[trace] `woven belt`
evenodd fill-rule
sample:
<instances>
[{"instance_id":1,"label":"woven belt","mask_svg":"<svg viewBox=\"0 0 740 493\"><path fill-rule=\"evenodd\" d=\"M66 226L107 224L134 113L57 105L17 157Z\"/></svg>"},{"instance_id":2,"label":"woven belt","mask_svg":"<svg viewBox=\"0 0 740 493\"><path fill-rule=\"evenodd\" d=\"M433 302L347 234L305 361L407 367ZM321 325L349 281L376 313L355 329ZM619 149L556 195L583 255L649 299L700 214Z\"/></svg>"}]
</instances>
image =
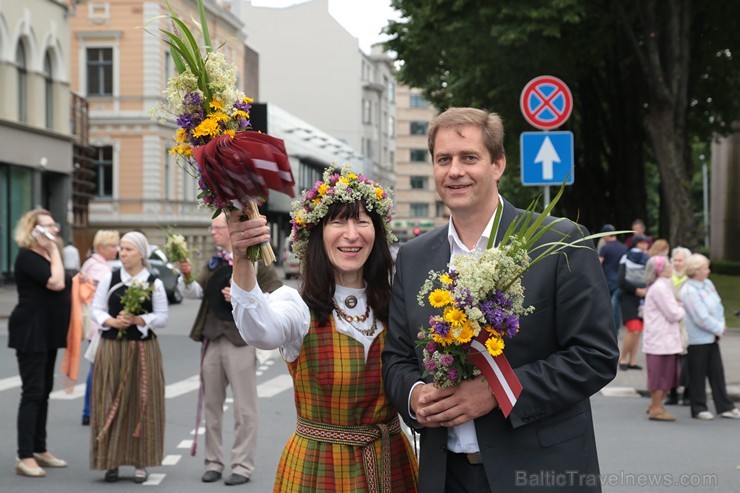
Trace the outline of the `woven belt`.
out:
<instances>
[{"instance_id":1,"label":"woven belt","mask_svg":"<svg viewBox=\"0 0 740 493\"><path fill-rule=\"evenodd\" d=\"M301 417L297 417L296 434L305 438L321 442L362 447L363 463L369 493L391 492L391 478L390 435L399 433L401 429L399 419L396 415L390 422L370 425L342 426L310 421ZM373 443L380 438L382 457L378 459Z\"/></svg>"}]
</instances>

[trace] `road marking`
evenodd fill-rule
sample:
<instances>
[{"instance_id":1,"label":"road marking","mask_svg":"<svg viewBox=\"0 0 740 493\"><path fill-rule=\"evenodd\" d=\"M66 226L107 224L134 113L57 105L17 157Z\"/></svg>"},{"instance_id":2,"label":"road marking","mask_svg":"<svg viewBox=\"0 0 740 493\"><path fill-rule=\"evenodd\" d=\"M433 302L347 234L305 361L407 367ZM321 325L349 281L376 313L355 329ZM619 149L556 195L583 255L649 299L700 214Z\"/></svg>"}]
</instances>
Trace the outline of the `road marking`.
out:
<instances>
[{"instance_id":1,"label":"road marking","mask_svg":"<svg viewBox=\"0 0 740 493\"><path fill-rule=\"evenodd\" d=\"M7 378L0 379L0 391L12 389L21 386L21 380L19 376L15 376Z\"/></svg>"},{"instance_id":2,"label":"road marking","mask_svg":"<svg viewBox=\"0 0 740 493\"><path fill-rule=\"evenodd\" d=\"M166 455L162 461L161 465L166 466L172 466L177 464L180 460L182 456L180 455Z\"/></svg>"},{"instance_id":3,"label":"road marking","mask_svg":"<svg viewBox=\"0 0 740 493\"><path fill-rule=\"evenodd\" d=\"M71 393L67 393L64 389L55 391L50 394L49 398L55 400L71 400L79 398L84 397L85 393L86 383L76 384Z\"/></svg>"},{"instance_id":4,"label":"road marking","mask_svg":"<svg viewBox=\"0 0 740 493\"><path fill-rule=\"evenodd\" d=\"M205 428L203 427L199 427L197 431L198 431L198 435L204 435L205 431ZM195 434L195 429L191 430L190 434L193 435Z\"/></svg>"},{"instance_id":5,"label":"road marking","mask_svg":"<svg viewBox=\"0 0 740 493\"><path fill-rule=\"evenodd\" d=\"M606 387L601 390L602 395L609 397L639 397L640 395L635 388L631 387L627 387L609 386L611 387Z\"/></svg>"},{"instance_id":6,"label":"road marking","mask_svg":"<svg viewBox=\"0 0 740 493\"><path fill-rule=\"evenodd\" d=\"M165 398L168 399L178 397L198 389L200 385L200 375L196 375L166 386L165 393Z\"/></svg>"},{"instance_id":7,"label":"road marking","mask_svg":"<svg viewBox=\"0 0 740 493\"><path fill-rule=\"evenodd\" d=\"M258 397L263 398L270 398L288 389L292 388L293 384L290 375L280 375L257 386Z\"/></svg>"},{"instance_id":8,"label":"road marking","mask_svg":"<svg viewBox=\"0 0 740 493\"><path fill-rule=\"evenodd\" d=\"M141 484L147 486L151 485L156 486L160 484L166 476L166 474L156 473L150 473L147 479L148 480Z\"/></svg>"},{"instance_id":9,"label":"road marking","mask_svg":"<svg viewBox=\"0 0 740 493\"><path fill-rule=\"evenodd\" d=\"M178 444L177 448L180 449L190 449L192 446L193 440L183 440Z\"/></svg>"}]
</instances>

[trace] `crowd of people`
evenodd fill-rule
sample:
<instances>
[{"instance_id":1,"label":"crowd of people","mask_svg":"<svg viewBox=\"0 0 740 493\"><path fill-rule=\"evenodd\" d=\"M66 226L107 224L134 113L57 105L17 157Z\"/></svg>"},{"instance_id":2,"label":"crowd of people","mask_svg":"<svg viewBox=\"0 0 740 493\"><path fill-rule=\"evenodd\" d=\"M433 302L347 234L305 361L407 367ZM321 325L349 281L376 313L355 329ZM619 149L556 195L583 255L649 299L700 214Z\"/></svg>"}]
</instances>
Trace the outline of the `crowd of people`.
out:
<instances>
[{"instance_id":1,"label":"crowd of people","mask_svg":"<svg viewBox=\"0 0 740 493\"><path fill-rule=\"evenodd\" d=\"M708 378L717 415L738 420L740 413L727 395L719 343L726 328L722 303L710 279L707 257L647 236L642 220L632 224L634 233L622 244L613 225L604 225L597 249L573 247L536 263L522 278L527 302L535 311L518 321L518 336L506 342L506 356L521 387L510 412L503 412L486 379L479 376L445 388L434 385L417 338L420 327L430 323L433 308L419 305L417 296L430 271L441 271L456 258L477 258L489 244L501 242L505 231L525 212L503 198L498 184L506 168L502 123L498 115L474 108L448 108L431 123L428 138L436 189L451 213L448 224L411 240L392 255L392 199L380 185L348 168L332 168L292 206L290 242L302 265L299 289L282 285L273 266L248 261L246 249L269 242L271 230L264 217L245 220L236 214L214 216L209 231L217 251L198 276L191 275L193 264L182 260L179 288L185 297L202 300L189 337L202 345L196 428L205 414L204 483L246 484L255 470L257 417L256 349L279 350L293 380L297 425L282 453L274 483L274 492L482 492L515 488L519 470L547 471L569 477L598 477L599 469L590 398L622 371L643 370L637 362L641 336L651 400L646 412L650 420L675 421L665 405L677 402L681 387L695 419L714 419L706 404L705 382ZM46 427L57 349L68 345L71 337L88 339L85 356L90 362L82 423L90 427L90 469L103 471L105 481L117 482L121 466L134 466L133 481L143 484L163 459L165 402L163 366L157 333L169 321L165 289L148 264L149 241L141 232L98 231L91 254L81 265L72 248L62 248L58 225L49 211L37 208L21 217L14 236L20 248L14 267L19 301L9 320L9 347L14 348L23 385L17 423L17 473L27 477L44 477L48 468L68 466L48 450ZM235 431L228 477L221 433L226 392L229 385L234 396ZM578 238L586 228L550 218L556 228L536 239L534 246ZM421 438L418 456L401 428L401 418ZM599 481L578 481L568 491L600 491ZM87 284L93 294L87 303L74 287ZM108 262L119 256L121 268L112 272ZM620 352L617 339L621 326L626 327Z\"/></svg>"},{"instance_id":2,"label":"crowd of people","mask_svg":"<svg viewBox=\"0 0 740 493\"><path fill-rule=\"evenodd\" d=\"M635 362L640 350L640 338L647 368L647 388L652 396L647 411L649 419L657 421L676 421L676 416L664 407L679 404L690 407L691 417L701 420L715 419L706 404L706 381L709 380L716 413L723 418L740 419L740 412L727 394L719 343L727 328L722 302L713 283L708 279L710 260L700 253L694 253L683 247L671 248L666 239L653 239L645 233L645 223L638 219L632 223L633 233L623 243L614 235L607 235L598 250L604 273L610 287L616 329L625 328L619 360L619 371L644 369ZM616 232L615 226L608 224L602 227L602 233ZM679 391L682 387L684 392L679 400Z\"/></svg>"}]
</instances>

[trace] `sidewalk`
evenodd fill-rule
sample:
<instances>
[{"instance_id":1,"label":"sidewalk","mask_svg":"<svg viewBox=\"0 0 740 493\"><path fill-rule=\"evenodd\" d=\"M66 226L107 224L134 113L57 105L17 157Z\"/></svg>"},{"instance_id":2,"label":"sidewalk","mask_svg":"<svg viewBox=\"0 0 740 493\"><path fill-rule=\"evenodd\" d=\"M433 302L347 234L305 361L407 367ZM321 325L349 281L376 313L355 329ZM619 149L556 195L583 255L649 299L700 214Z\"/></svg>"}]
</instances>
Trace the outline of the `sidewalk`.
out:
<instances>
[{"instance_id":1,"label":"sidewalk","mask_svg":"<svg viewBox=\"0 0 740 493\"><path fill-rule=\"evenodd\" d=\"M728 391L734 401L740 402L740 329L731 329L721 340L721 349ZM647 373L645 369L645 355L640 351L637 358L637 364L643 367L643 370L636 370L618 371L614 380L604 389L604 393L612 395L637 395L642 392L646 392ZM17 293L14 285L0 285L0 326L6 330L7 319L17 302ZM624 327L620 331L620 346L624 331Z\"/></svg>"}]
</instances>

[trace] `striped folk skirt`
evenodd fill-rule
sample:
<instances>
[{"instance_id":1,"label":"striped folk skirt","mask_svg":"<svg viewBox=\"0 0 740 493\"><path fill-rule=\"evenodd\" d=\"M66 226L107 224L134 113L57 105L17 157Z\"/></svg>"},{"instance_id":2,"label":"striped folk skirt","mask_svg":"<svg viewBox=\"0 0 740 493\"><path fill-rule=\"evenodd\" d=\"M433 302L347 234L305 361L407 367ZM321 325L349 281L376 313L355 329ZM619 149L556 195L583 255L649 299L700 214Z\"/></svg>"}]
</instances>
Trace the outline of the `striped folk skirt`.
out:
<instances>
[{"instance_id":1,"label":"striped folk skirt","mask_svg":"<svg viewBox=\"0 0 740 493\"><path fill-rule=\"evenodd\" d=\"M132 465L138 468L144 468L160 465L163 457L165 416L164 403L165 388L161 352L155 335L151 340L141 341L101 339L96 355L93 371L93 384L91 400L91 439L90 468L97 470L108 470L124 465Z\"/></svg>"}]
</instances>

